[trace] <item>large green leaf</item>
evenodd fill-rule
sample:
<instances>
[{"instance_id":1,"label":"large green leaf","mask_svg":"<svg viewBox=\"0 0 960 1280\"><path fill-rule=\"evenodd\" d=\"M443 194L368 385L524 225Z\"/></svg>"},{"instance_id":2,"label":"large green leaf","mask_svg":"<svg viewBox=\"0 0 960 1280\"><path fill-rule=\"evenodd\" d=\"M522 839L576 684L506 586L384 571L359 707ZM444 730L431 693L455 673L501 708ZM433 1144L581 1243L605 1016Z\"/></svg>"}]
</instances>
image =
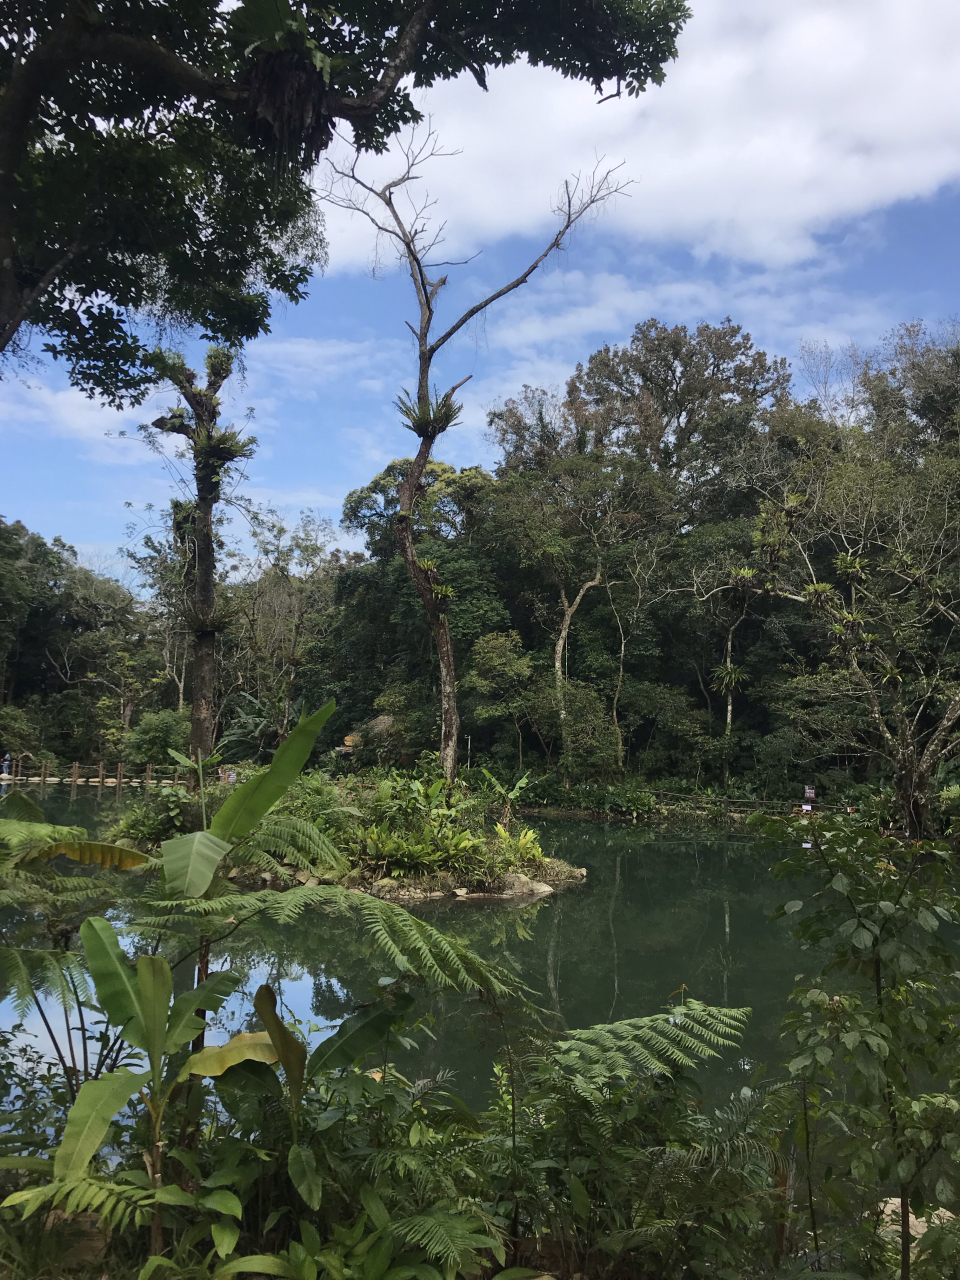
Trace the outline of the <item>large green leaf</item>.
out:
<instances>
[{"instance_id":1,"label":"large green leaf","mask_svg":"<svg viewBox=\"0 0 960 1280\"><path fill-rule=\"evenodd\" d=\"M0 817L21 822L36 823L46 823L46 818L41 808L29 797L15 788L0 798Z\"/></svg>"},{"instance_id":2,"label":"large green leaf","mask_svg":"<svg viewBox=\"0 0 960 1280\"><path fill-rule=\"evenodd\" d=\"M120 846L90 841L60 841L50 847L50 856L61 854L85 865L96 865L106 868L114 867L120 870L126 870L142 865L148 861L145 854Z\"/></svg>"},{"instance_id":3,"label":"large green leaf","mask_svg":"<svg viewBox=\"0 0 960 1280\"><path fill-rule=\"evenodd\" d=\"M202 1009L215 1013L238 986L241 979L239 975L227 970L213 975L191 990L183 993L175 999L168 1019L165 1048L167 1053L175 1052L205 1028L205 1021L196 1015L195 1010Z\"/></svg>"},{"instance_id":4,"label":"large green leaf","mask_svg":"<svg viewBox=\"0 0 960 1280\"><path fill-rule=\"evenodd\" d=\"M237 1223L222 1220L211 1224L211 1233L216 1251L221 1258L225 1258L234 1250L240 1234L240 1229Z\"/></svg>"},{"instance_id":5,"label":"large green leaf","mask_svg":"<svg viewBox=\"0 0 960 1280\"><path fill-rule=\"evenodd\" d=\"M336 708L335 702L331 700L311 716L304 715L285 741L278 748L268 769L240 786L233 792L214 817L209 830L223 841L236 842L250 832L297 778L310 755L319 732Z\"/></svg>"},{"instance_id":6,"label":"large green leaf","mask_svg":"<svg viewBox=\"0 0 960 1280\"><path fill-rule=\"evenodd\" d=\"M166 1049L168 1019L172 994L172 976L168 962L161 956L141 956L134 971L120 947L116 932L107 920L92 916L82 924L80 931L91 975L96 987L98 999L110 1022L121 1029L124 1041L148 1053L155 1082L159 1083Z\"/></svg>"},{"instance_id":7,"label":"large green leaf","mask_svg":"<svg viewBox=\"0 0 960 1280\"><path fill-rule=\"evenodd\" d=\"M288 1173L298 1192L308 1207L317 1212L320 1206L322 1193L322 1180L316 1166L316 1162L313 1152L308 1148L298 1145L292 1145L288 1154Z\"/></svg>"},{"instance_id":8,"label":"large green leaf","mask_svg":"<svg viewBox=\"0 0 960 1280\"><path fill-rule=\"evenodd\" d=\"M252 1273L267 1275L288 1277L292 1280L299 1280L298 1271L290 1262L276 1255L251 1255L243 1258L233 1259L219 1267L214 1273L214 1280L240 1273Z\"/></svg>"},{"instance_id":9,"label":"large green leaf","mask_svg":"<svg viewBox=\"0 0 960 1280\"><path fill-rule=\"evenodd\" d=\"M219 1088L240 1093L248 1097L268 1097L281 1098L283 1094L283 1088L279 1076L268 1064L252 1060L248 1058L227 1069L219 1079Z\"/></svg>"},{"instance_id":10,"label":"large green leaf","mask_svg":"<svg viewBox=\"0 0 960 1280\"><path fill-rule=\"evenodd\" d=\"M151 1278L158 1269L172 1269L179 1270L180 1268L172 1260L157 1255L155 1255L149 1258L147 1262L138 1274L137 1280L151 1280Z\"/></svg>"},{"instance_id":11,"label":"large green leaf","mask_svg":"<svg viewBox=\"0 0 960 1280\"><path fill-rule=\"evenodd\" d=\"M193 898L202 896L209 886L219 864L232 846L208 831L199 831L162 842L161 847L164 874L168 891L173 894Z\"/></svg>"},{"instance_id":12,"label":"large green leaf","mask_svg":"<svg viewBox=\"0 0 960 1280\"><path fill-rule=\"evenodd\" d=\"M241 1062L251 1060L270 1064L277 1061L279 1054L268 1032L238 1034L224 1045L207 1047L189 1058L178 1076L181 1081L191 1074L212 1077L220 1076L231 1067Z\"/></svg>"},{"instance_id":13,"label":"large green leaf","mask_svg":"<svg viewBox=\"0 0 960 1280\"><path fill-rule=\"evenodd\" d=\"M346 1019L334 1034L319 1044L310 1057L305 1070L308 1079L322 1072L352 1065L356 1060L365 1056L387 1036L393 1024L414 1002L412 997L404 993L396 997L392 1009L380 1004L374 1005Z\"/></svg>"},{"instance_id":14,"label":"large green leaf","mask_svg":"<svg viewBox=\"0 0 960 1280\"><path fill-rule=\"evenodd\" d=\"M100 917L90 917L82 924L80 931L89 969L95 985L99 1003L112 1025L123 1029L124 1038L136 1047L146 1049L140 1006L140 990L137 975L122 951L115 930L108 921Z\"/></svg>"},{"instance_id":15,"label":"large green leaf","mask_svg":"<svg viewBox=\"0 0 960 1280\"><path fill-rule=\"evenodd\" d=\"M303 1094L306 1059L306 1046L289 1030L278 1016L276 994L268 984L259 986L254 998L254 1007L265 1026L282 1065L294 1108L298 1106Z\"/></svg>"},{"instance_id":16,"label":"large green leaf","mask_svg":"<svg viewBox=\"0 0 960 1280\"><path fill-rule=\"evenodd\" d=\"M0 1170L5 1170L46 1173L52 1171L52 1162L49 1158L31 1157L5 1156L0 1158Z\"/></svg>"},{"instance_id":17,"label":"large green leaf","mask_svg":"<svg viewBox=\"0 0 960 1280\"><path fill-rule=\"evenodd\" d=\"M91 1159L102 1144L113 1120L130 1098L147 1083L150 1073L136 1073L124 1069L104 1075L96 1080L88 1080L81 1088L67 1117L63 1138L54 1156L54 1177L64 1179L82 1174Z\"/></svg>"},{"instance_id":18,"label":"large green leaf","mask_svg":"<svg viewBox=\"0 0 960 1280\"><path fill-rule=\"evenodd\" d=\"M197 1203L203 1208L217 1212L230 1215L238 1219L242 1218L242 1205L236 1194L220 1187L198 1198Z\"/></svg>"},{"instance_id":19,"label":"large green leaf","mask_svg":"<svg viewBox=\"0 0 960 1280\"><path fill-rule=\"evenodd\" d=\"M158 1087L162 1077L165 1047L167 1036L167 1023L173 991L172 973L168 962L162 956L144 956L139 958L137 965L137 974L140 993L140 1017L144 1030L144 1044L140 1046L147 1051L155 1083Z\"/></svg>"}]
</instances>

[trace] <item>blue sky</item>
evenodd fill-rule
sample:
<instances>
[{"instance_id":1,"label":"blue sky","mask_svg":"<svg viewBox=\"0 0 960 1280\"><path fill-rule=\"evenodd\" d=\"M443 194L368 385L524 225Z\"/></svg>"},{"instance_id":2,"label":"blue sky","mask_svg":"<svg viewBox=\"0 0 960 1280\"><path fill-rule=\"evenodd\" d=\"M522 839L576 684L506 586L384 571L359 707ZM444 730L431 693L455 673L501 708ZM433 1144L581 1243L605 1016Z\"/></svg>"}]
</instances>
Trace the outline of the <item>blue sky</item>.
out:
<instances>
[{"instance_id":1,"label":"blue sky","mask_svg":"<svg viewBox=\"0 0 960 1280\"><path fill-rule=\"evenodd\" d=\"M465 421L444 441L439 455L459 465L490 460L483 428L487 409L526 382L556 386L601 343L627 340L634 324L650 316L691 325L732 315L769 351L793 359L804 338L870 347L899 320L943 321L960 314L960 5L945 0L694 0L694 13L664 86L635 99L596 104L588 88L522 65L496 72L486 95L469 79L436 88L423 100L444 145L460 154L433 162L426 181L445 222L449 257L481 255L451 274L446 313L452 315L517 272L553 234L552 200L565 177L588 171L602 155L635 182L628 194L576 234L565 253L448 348L437 377L446 386L468 374ZM246 492L292 517L305 506L337 519L344 495L410 448L391 403L413 376L413 354L403 321L413 316L409 284L384 254L373 277L374 244L361 220L332 208L327 218L332 262L303 305L276 313L272 333L247 349L245 379L234 379L229 410L239 420L253 406L260 449L249 470ZM115 439L174 400L162 391L141 409L117 414L81 397L54 370L39 368L4 383L0 402L0 513L50 537L60 533L94 566L111 568L133 506L165 502L171 485L160 462L137 441ZM397 160L389 155L372 163L371 174L389 174Z\"/></svg>"}]
</instances>

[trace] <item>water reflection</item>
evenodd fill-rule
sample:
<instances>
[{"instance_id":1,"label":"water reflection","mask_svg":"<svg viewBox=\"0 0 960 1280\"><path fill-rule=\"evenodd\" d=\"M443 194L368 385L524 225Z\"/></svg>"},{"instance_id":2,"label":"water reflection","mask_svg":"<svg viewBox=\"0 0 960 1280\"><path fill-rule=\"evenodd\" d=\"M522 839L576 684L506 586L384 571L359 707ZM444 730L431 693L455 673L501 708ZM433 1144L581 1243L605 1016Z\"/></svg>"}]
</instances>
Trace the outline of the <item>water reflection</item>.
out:
<instances>
[{"instance_id":1,"label":"water reflection","mask_svg":"<svg viewBox=\"0 0 960 1280\"><path fill-rule=\"evenodd\" d=\"M539 902L445 899L420 908L422 915L487 956L513 969L532 991L546 1018L560 1029L646 1015L689 995L709 1003L753 1008L741 1055L706 1074L715 1083L749 1075L759 1063L776 1072L782 1059L777 1029L803 960L785 922L769 922L784 889L769 876L768 860L741 838L665 836L639 828L563 822L541 824L545 848L588 872L586 883ZM235 935L217 958L217 967L231 963L249 975L242 993L223 1013L221 1030L228 1035L245 1027L252 1013L250 998L260 980L280 988L289 1011L307 1024L333 1026L370 992L383 970L354 921L311 912L292 926L265 923L254 932ZM509 1011L492 1010L471 998L423 993L419 1009L432 1017L432 1036L425 1031L403 1065L416 1078L453 1070L458 1091L475 1103L480 1103L510 1020ZM119 815L119 801L83 792L70 804L62 788L49 788L44 804L51 819L101 832Z\"/></svg>"},{"instance_id":2,"label":"water reflection","mask_svg":"<svg viewBox=\"0 0 960 1280\"><path fill-rule=\"evenodd\" d=\"M444 900L421 909L422 916L518 973L556 1027L577 1027L652 1013L689 995L710 1003L752 1007L753 1013L741 1053L706 1074L715 1084L750 1075L760 1063L776 1072L782 1059L777 1030L802 959L785 923L768 920L783 892L768 872L768 860L742 840L665 838L642 830L569 823L543 824L543 840L557 855L588 869L586 884L532 904L491 900ZM365 1000L380 971L362 934L349 922L308 917L294 927L265 926L254 944L234 953L234 961L272 969L276 980L299 979L289 1004L302 1019L337 1021L356 1001ZM488 1085L492 1063L502 1043L504 1011L492 1010L474 1000L446 994L422 998L421 1009L433 1016L432 1036L421 1034L419 1050L403 1064L417 1078L452 1069L459 1092L478 1103Z\"/></svg>"}]
</instances>

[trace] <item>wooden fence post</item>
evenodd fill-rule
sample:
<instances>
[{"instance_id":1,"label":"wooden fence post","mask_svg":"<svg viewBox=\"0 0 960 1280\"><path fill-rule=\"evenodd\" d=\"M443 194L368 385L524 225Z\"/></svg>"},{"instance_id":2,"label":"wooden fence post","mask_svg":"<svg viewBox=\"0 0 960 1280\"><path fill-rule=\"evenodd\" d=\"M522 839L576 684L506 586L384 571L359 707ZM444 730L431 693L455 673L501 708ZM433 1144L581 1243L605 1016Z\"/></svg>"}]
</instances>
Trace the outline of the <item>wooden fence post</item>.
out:
<instances>
[{"instance_id":1,"label":"wooden fence post","mask_svg":"<svg viewBox=\"0 0 960 1280\"><path fill-rule=\"evenodd\" d=\"M41 764L40 775L41 797L44 795L46 786L48 763L45 759Z\"/></svg>"},{"instance_id":2,"label":"wooden fence post","mask_svg":"<svg viewBox=\"0 0 960 1280\"><path fill-rule=\"evenodd\" d=\"M147 762L143 785L144 792L148 791L152 782L152 763Z\"/></svg>"},{"instance_id":3,"label":"wooden fence post","mask_svg":"<svg viewBox=\"0 0 960 1280\"><path fill-rule=\"evenodd\" d=\"M123 763L121 762L117 764L116 781L116 785L117 789L116 793L118 796L122 794L123 780Z\"/></svg>"},{"instance_id":4,"label":"wooden fence post","mask_svg":"<svg viewBox=\"0 0 960 1280\"><path fill-rule=\"evenodd\" d=\"M72 766L71 777L71 790L70 797L71 801L76 799L78 781L79 777L79 762L74 762Z\"/></svg>"},{"instance_id":5,"label":"wooden fence post","mask_svg":"<svg viewBox=\"0 0 960 1280\"><path fill-rule=\"evenodd\" d=\"M98 780L98 799L102 798L102 794L104 785L104 765L102 759L99 763Z\"/></svg>"}]
</instances>

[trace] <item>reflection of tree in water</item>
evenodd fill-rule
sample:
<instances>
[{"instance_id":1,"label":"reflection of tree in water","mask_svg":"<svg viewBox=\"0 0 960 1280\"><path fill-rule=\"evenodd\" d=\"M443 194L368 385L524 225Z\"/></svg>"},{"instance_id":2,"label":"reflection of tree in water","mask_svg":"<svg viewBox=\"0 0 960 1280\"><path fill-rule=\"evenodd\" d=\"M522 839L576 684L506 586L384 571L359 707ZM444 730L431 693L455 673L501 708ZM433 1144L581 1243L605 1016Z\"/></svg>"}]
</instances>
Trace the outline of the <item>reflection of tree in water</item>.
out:
<instances>
[{"instance_id":1,"label":"reflection of tree in water","mask_svg":"<svg viewBox=\"0 0 960 1280\"><path fill-rule=\"evenodd\" d=\"M562 900L552 904L552 926L550 930L546 961L546 973L547 985L550 996L551 1009L555 1014L561 1027L566 1029L567 1025L562 1012L559 995L559 972L561 960L560 942L562 918Z\"/></svg>"},{"instance_id":2,"label":"reflection of tree in water","mask_svg":"<svg viewBox=\"0 0 960 1280\"><path fill-rule=\"evenodd\" d=\"M607 1017L607 1023L612 1021L619 994L619 969L617 943L615 923L615 910L620 883L621 859L622 855L618 852L616 857L614 885L610 895L610 904L608 917L611 943L613 986L610 1008Z\"/></svg>"}]
</instances>

